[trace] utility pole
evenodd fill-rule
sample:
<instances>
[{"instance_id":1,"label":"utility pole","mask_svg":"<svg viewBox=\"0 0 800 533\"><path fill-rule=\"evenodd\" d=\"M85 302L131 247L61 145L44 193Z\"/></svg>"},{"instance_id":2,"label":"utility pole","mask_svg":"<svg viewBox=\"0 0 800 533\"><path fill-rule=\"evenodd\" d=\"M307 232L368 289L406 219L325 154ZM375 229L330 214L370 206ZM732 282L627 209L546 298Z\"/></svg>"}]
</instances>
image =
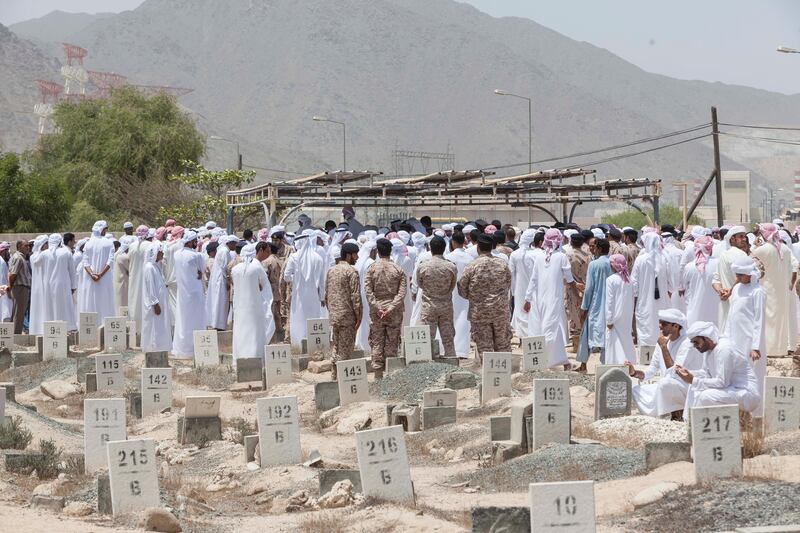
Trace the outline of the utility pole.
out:
<instances>
[{"instance_id":1,"label":"utility pole","mask_svg":"<svg viewBox=\"0 0 800 533\"><path fill-rule=\"evenodd\" d=\"M721 166L719 144L719 131L718 126L717 111L716 107L712 107L711 109L714 159L714 164L716 179L715 187L716 191L717 217L717 223L720 228L723 224L724 214L723 209L722 186Z\"/></svg>"},{"instance_id":2,"label":"utility pole","mask_svg":"<svg viewBox=\"0 0 800 533\"><path fill-rule=\"evenodd\" d=\"M241 153L239 153L238 156L238 163L237 167L240 172L243 168L243 158Z\"/></svg>"},{"instance_id":3,"label":"utility pole","mask_svg":"<svg viewBox=\"0 0 800 533\"><path fill-rule=\"evenodd\" d=\"M673 187L678 188L682 188L682 205L683 217L681 229L683 231L685 231L687 226L688 220L688 188L689 182L673 182Z\"/></svg>"}]
</instances>

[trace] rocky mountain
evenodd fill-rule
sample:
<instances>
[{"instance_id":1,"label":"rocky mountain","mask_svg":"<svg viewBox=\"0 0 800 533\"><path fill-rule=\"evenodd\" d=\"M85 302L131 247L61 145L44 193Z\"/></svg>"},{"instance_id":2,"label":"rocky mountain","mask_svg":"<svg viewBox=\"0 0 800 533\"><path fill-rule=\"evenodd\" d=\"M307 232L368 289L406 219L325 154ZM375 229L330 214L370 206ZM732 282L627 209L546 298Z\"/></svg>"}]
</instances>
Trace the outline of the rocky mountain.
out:
<instances>
[{"instance_id":1,"label":"rocky mountain","mask_svg":"<svg viewBox=\"0 0 800 533\"><path fill-rule=\"evenodd\" d=\"M341 128L335 124L313 122L311 116L322 115L347 123L349 168L377 168L393 174L393 148L442 152L449 146L455 152L458 168L474 168L525 162L528 157L526 101L493 95L495 87L533 97L534 160L611 145L709 122L711 105L717 105L722 122L800 124L800 97L717 83L678 80L643 71L603 49L568 38L527 19L491 17L468 5L446 0L148 0L135 10L80 23L58 12L25 24L20 33L48 40L47 26L61 18L76 26L72 34L61 33L50 42L69 41L89 49L88 68L126 73L135 83L189 87L195 90L179 100L201 118L209 134L239 140L246 165L305 171L341 167ZM713 163L709 139L597 166L602 176L679 178L706 177ZM800 152L788 153L790 163L768 165L769 152L742 150L723 139L723 168L776 169L768 178L788 184L786 170L794 159L800 169ZM570 166L654 145L542 164L546 168ZM234 158L218 141L213 152ZM504 170L506 174L528 170L522 166Z\"/></svg>"}]
</instances>

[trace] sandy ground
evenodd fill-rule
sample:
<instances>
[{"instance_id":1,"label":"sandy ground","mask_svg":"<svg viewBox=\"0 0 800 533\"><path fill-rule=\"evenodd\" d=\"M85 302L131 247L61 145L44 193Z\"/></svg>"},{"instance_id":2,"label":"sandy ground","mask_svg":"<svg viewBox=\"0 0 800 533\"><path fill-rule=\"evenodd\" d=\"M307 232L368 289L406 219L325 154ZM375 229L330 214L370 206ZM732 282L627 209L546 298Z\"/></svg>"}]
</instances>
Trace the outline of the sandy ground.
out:
<instances>
[{"instance_id":1,"label":"sandy ground","mask_svg":"<svg viewBox=\"0 0 800 533\"><path fill-rule=\"evenodd\" d=\"M163 506L174 509L185 531L304 531L313 532L362 531L469 531L471 509L476 506L527 506L527 492L492 492L452 482L453 477L485 467L486 454L490 453L489 416L507 414L511 400L505 397L480 407L476 388L458 391L458 424L407 436L411 467L417 502L416 507L367 501L341 509L285 512L287 498L299 490L306 490L311 497L318 498L317 469L303 466L275 467L252 471L245 464L243 446L227 440L214 442L204 449L176 444L176 421L187 396L212 394L222 396L221 415L225 424L239 417L255 425L257 397L297 395L301 422L301 446L305 457L315 449L322 454L325 468L357 468L353 433L338 434L336 425L320 429L320 414L314 408L313 383L328 379L328 374L295 373L295 382L276 386L268 391L232 391L189 379L189 370L178 365L173 383L175 412L138 419L128 418L128 437L155 438L161 451L159 472ZM0 470L0 524L12 524L14 533L55 529L61 532L135 531L141 517L137 516L110 517L93 514L80 519L30 507L30 493L40 481ZM35 436L30 449L37 449L39 439L52 439L67 453L83 453L81 395L62 401L49 400L35 387L17 391L18 402L36 406L44 416L9 402L6 415L20 416ZM595 483L597 519L633 512L632 499L642 490L666 481L690 486L694 481L692 464L683 462L666 465L642 476ZM800 455L762 455L744 462L745 477L756 479L777 479L800 484ZM593 418L594 394L579 386L572 388L573 437L594 437L581 434ZM372 428L385 426L385 403L375 398L369 402L339 408L339 419L356 414L370 415ZM464 446L464 458L453 463L425 451L425 444L437 437L449 449ZM94 479L78 475L67 497L95 504ZM770 360L769 375L791 375L793 370L789 359ZM140 354L126 361L126 376L135 376L144 359ZM516 376L515 396L522 397L530 393L530 384ZM57 378L75 382L74 368ZM0 375L0 381L14 380L14 369ZM221 490L208 490L221 480L230 484ZM644 451L642 442L628 442L627 447ZM247 495L255 485L263 485L263 491ZM619 447L620 435L608 443ZM593 356L589 369L592 373L597 359ZM58 405L72 406L56 413ZM600 524L598 531L614 530Z\"/></svg>"}]
</instances>

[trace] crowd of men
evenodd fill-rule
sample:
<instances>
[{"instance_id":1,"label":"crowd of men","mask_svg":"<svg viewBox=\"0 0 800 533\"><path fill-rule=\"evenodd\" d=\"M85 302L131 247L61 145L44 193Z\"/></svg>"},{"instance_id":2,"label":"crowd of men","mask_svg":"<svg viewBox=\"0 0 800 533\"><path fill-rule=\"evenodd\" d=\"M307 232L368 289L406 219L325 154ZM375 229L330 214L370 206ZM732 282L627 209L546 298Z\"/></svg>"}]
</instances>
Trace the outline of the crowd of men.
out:
<instances>
[{"instance_id":1,"label":"crowd of men","mask_svg":"<svg viewBox=\"0 0 800 533\"><path fill-rule=\"evenodd\" d=\"M444 357L473 358L480 362L483 352L511 352L512 338L542 336L550 368L584 372L593 352L606 364L626 364L630 375L640 380L633 393L640 413L681 418L686 407L737 403L742 410L757 414L762 405L766 357L793 354L798 338L798 294L796 290L800 245L779 220L752 227L693 228L685 234L668 225L637 229L598 224L584 230L573 224L519 229L496 220L443 224L435 229L429 217L392 222L387 228L361 224L351 207L344 207L342 223L328 221L320 229L303 213L292 230L280 225L230 236L212 221L198 229L183 228L172 219L156 229L127 223L118 239L109 233L106 221L97 221L90 237L78 240L71 233L38 236L33 242L18 241L12 256L9 243L0 243L0 315L0 320L13 321L15 333L40 335L45 321L60 320L76 331L79 312L97 312L99 323L125 309L140 328L143 351L170 351L175 358L193 358L194 330L233 328L233 360L263 356L265 344L286 341L298 349L306 336L306 319L329 318L332 332L332 360L349 359L357 347L367 354L377 378L382 378L386 358L398 356L403 325L428 325ZM653 348L652 360L645 370L636 369L636 346ZM573 351L579 366L572 367L566 352Z\"/></svg>"}]
</instances>

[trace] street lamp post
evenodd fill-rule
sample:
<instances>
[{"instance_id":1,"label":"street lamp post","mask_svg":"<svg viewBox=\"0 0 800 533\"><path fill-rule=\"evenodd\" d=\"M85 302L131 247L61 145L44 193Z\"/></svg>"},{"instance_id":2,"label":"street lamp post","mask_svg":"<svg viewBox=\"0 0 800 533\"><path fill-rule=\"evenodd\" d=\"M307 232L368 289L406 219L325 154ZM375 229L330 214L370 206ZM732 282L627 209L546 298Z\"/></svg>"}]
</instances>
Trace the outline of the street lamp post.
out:
<instances>
[{"instance_id":1,"label":"street lamp post","mask_svg":"<svg viewBox=\"0 0 800 533\"><path fill-rule=\"evenodd\" d=\"M346 163L346 124L341 121L332 120L324 117L318 116L313 116L313 121L324 122L328 122L338 124L343 127L343 166L342 171L346 171L347 166Z\"/></svg>"},{"instance_id":2,"label":"street lamp post","mask_svg":"<svg viewBox=\"0 0 800 533\"><path fill-rule=\"evenodd\" d=\"M235 144L237 152L237 166L238 170L242 170L243 166L242 163L242 154L241 154L239 142L234 140L229 139L214 135L212 135L208 139L227 142Z\"/></svg>"},{"instance_id":3,"label":"street lamp post","mask_svg":"<svg viewBox=\"0 0 800 533\"><path fill-rule=\"evenodd\" d=\"M493 94L504 96L510 96L522 99L527 100L528 104L529 132L529 173L532 173L532 101L530 97L523 96L519 95L503 90L499 89L495 89Z\"/></svg>"},{"instance_id":4,"label":"street lamp post","mask_svg":"<svg viewBox=\"0 0 800 533\"><path fill-rule=\"evenodd\" d=\"M783 47L782 45L777 47L776 51L778 52L785 53L796 53L794 54L800 53L800 50L784 46Z\"/></svg>"}]
</instances>

